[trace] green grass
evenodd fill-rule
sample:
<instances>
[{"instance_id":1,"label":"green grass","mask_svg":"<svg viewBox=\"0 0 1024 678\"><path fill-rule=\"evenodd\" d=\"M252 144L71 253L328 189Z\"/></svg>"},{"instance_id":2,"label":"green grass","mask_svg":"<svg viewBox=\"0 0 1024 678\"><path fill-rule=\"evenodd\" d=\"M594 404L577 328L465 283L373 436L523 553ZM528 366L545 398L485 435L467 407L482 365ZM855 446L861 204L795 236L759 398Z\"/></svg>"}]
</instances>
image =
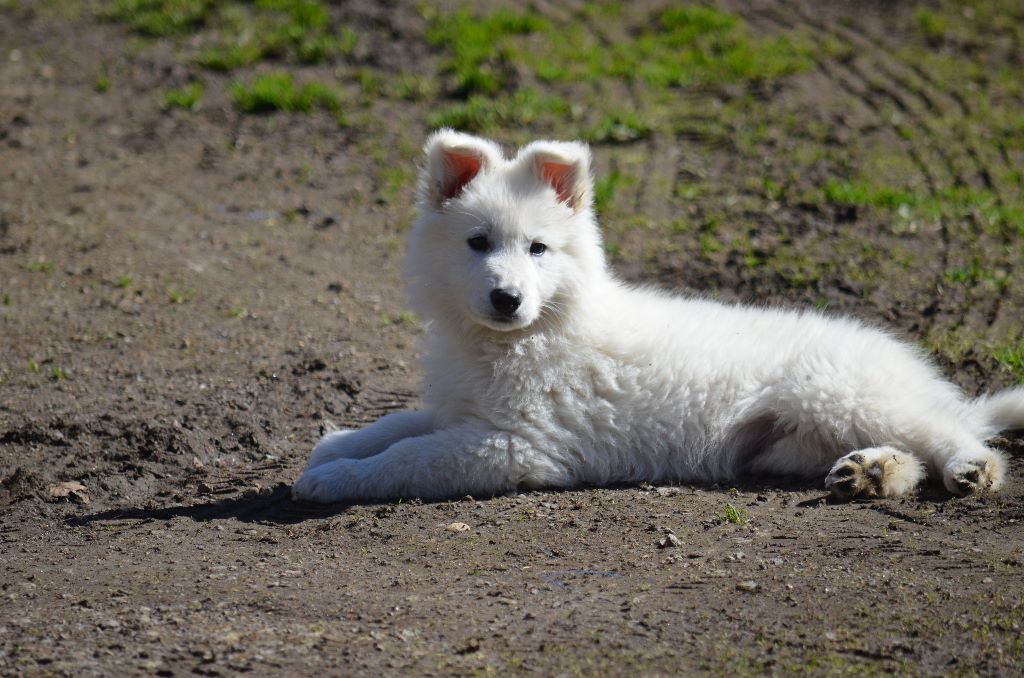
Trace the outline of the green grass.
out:
<instances>
[{"instance_id":1,"label":"green grass","mask_svg":"<svg viewBox=\"0 0 1024 678\"><path fill-rule=\"evenodd\" d=\"M425 37L431 45L443 48L450 54L443 67L452 77L456 95L468 97L475 94L495 94L509 87L511 74L511 66L517 55L509 37L529 34L549 29L550 23L532 14L501 9L482 17L475 16L466 8L451 14L431 14L431 24Z\"/></svg>"},{"instance_id":2,"label":"green grass","mask_svg":"<svg viewBox=\"0 0 1024 678\"><path fill-rule=\"evenodd\" d=\"M357 34L349 27L337 29L332 26L329 13L325 5L317 0L258 0L254 3L223 3L214 22L217 37L213 44L202 48L196 58L196 63L213 70L228 71L269 59L289 59L308 64L323 62L339 54L350 54L357 44Z\"/></svg>"},{"instance_id":3,"label":"green grass","mask_svg":"<svg viewBox=\"0 0 1024 678\"><path fill-rule=\"evenodd\" d=\"M890 211L902 210L901 217L907 219L917 217L930 221L944 221L952 224L973 221L986 231L996 235L1012 236L1024 234L1024 196L1001 201L991 190L966 186L950 187L932 193L916 192L903 188L875 185L865 180L841 181L831 177L822 189L826 200L835 204L877 208Z\"/></svg>"},{"instance_id":4,"label":"green grass","mask_svg":"<svg viewBox=\"0 0 1024 678\"><path fill-rule=\"evenodd\" d=\"M230 92L236 106L244 112L259 113L279 110L283 111L308 113L317 109L325 109L335 113L341 113L341 93L334 87L318 82L308 82L297 86L291 72L277 71L256 76L251 82L236 82L231 85Z\"/></svg>"},{"instance_id":5,"label":"green grass","mask_svg":"<svg viewBox=\"0 0 1024 678\"><path fill-rule=\"evenodd\" d=\"M928 39L932 41L942 41L948 30L948 22L945 16L927 7L920 7L915 10L914 17L916 28Z\"/></svg>"},{"instance_id":6,"label":"green grass","mask_svg":"<svg viewBox=\"0 0 1024 678\"><path fill-rule=\"evenodd\" d=\"M825 198L830 202L843 205L879 207L889 209L896 209L902 205L914 205L919 202L916 196L905 190L888 187L874 187L865 182L830 179L824 188Z\"/></svg>"},{"instance_id":7,"label":"green grass","mask_svg":"<svg viewBox=\"0 0 1024 678\"><path fill-rule=\"evenodd\" d=\"M622 174L616 169L613 170L602 177L595 178L593 190L593 196L594 208L599 215L603 215L614 201L616 190L622 178Z\"/></svg>"},{"instance_id":8,"label":"green grass","mask_svg":"<svg viewBox=\"0 0 1024 678\"><path fill-rule=\"evenodd\" d=\"M993 355L996 361L1005 369L1009 371L1018 384L1024 384L1024 336L1016 340L995 349Z\"/></svg>"},{"instance_id":9,"label":"green grass","mask_svg":"<svg viewBox=\"0 0 1024 678\"><path fill-rule=\"evenodd\" d=\"M102 73L96 77L93 87L95 91L100 94L105 93L111 88L111 79L107 74Z\"/></svg>"},{"instance_id":10,"label":"green grass","mask_svg":"<svg viewBox=\"0 0 1024 678\"><path fill-rule=\"evenodd\" d=\"M651 125L642 119L636 112L605 112L595 126L583 131L582 135L584 139L592 143L629 142L649 137L653 130Z\"/></svg>"},{"instance_id":11,"label":"green grass","mask_svg":"<svg viewBox=\"0 0 1024 678\"><path fill-rule=\"evenodd\" d=\"M539 79L551 82L597 81L609 77L661 88L718 85L728 83L765 82L813 67L812 45L800 35L790 34L770 40L752 37L744 22L736 15L700 4L668 9L647 17L627 39L604 45L591 32L579 26L555 26L546 29L546 48L522 52L521 56L534 68Z\"/></svg>"},{"instance_id":12,"label":"green grass","mask_svg":"<svg viewBox=\"0 0 1024 678\"><path fill-rule=\"evenodd\" d=\"M749 514L742 508L738 508L731 504L726 504L724 511L718 516L722 522L726 522L741 526L746 524L749 522L750 518Z\"/></svg>"},{"instance_id":13,"label":"green grass","mask_svg":"<svg viewBox=\"0 0 1024 678\"><path fill-rule=\"evenodd\" d=\"M202 83L198 82L194 82L186 87L167 91L164 96L162 105L164 109L180 108L187 110L198 110L204 91L204 87Z\"/></svg>"},{"instance_id":14,"label":"green grass","mask_svg":"<svg viewBox=\"0 0 1024 678\"><path fill-rule=\"evenodd\" d=\"M1004 291L1010 281L1005 271L993 270L983 262L979 256L974 256L970 262L964 265L948 269L944 273L944 278L949 282L962 284L971 287L981 282L989 283L999 292Z\"/></svg>"},{"instance_id":15,"label":"green grass","mask_svg":"<svg viewBox=\"0 0 1024 678\"><path fill-rule=\"evenodd\" d=\"M433 129L445 127L476 133L491 133L514 126L529 126L544 122L549 123L563 117L569 113L569 105L560 98L544 94L532 89L522 89L513 94L494 97L478 95L472 96L466 101L449 105L428 116L428 126Z\"/></svg>"},{"instance_id":16,"label":"green grass","mask_svg":"<svg viewBox=\"0 0 1024 678\"><path fill-rule=\"evenodd\" d=\"M112 0L101 11L102 16L125 23L134 30L143 34L156 37L175 35L199 28L207 22L216 4L213 0Z\"/></svg>"},{"instance_id":17,"label":"green grass","mask_svg":"<svg viewBox=\"0 0 1024 678\"><path fill-rule=\"evenodd\" d=\"M184 304L194 299L196 295L196 290L192 288L183 289L175 286L167 286L167 292L169 301L174 304Z\"/></svg>"},{"instance_id":18,"label":"green grass","mask_svg":"<svg viewBox=\"0 0 1024 678\"><path fill-rule=\"evenodd\" d=\"M193 58L196 63L211 70L228 71L270 59L289 59L303 63L320 63L340 54L351 54L358 40L356 32L349 27L337 27L332 23L327 4L319 0L262 0L217 2L213 0L109 0L101 5L100 16L123 23L139 33L154 37L170 37L208 31Z\"/></svg>"},{"instance_id":19,"label":"green grass","mask_svg":"<svg viewBox=\"0 0 1024 678\"><path fill-rule=\"evenodd\" d=\"M54 265L50 262L43 260L37 260L24 263L23 267L26 271L33 272L43 273L47 274L52 273L54 269Z\"/></svg>"}]
</instances>

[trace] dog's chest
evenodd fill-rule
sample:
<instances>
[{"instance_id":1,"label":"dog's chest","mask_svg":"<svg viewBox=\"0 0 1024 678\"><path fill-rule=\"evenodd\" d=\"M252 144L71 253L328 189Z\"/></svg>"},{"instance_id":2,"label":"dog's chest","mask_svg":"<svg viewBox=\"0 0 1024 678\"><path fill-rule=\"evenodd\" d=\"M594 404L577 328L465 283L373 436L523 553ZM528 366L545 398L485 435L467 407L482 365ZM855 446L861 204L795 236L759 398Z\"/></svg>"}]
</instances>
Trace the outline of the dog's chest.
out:
<instances>
[{"instance_id":1,"label":"dog's chest","mask_svg":"<svg viewBox=\"0 0 1024 678\"><path fill-rule=\"evenodd\" d=\"M519 429L524 423L539 429L571 429L590 428L594 420L607 420L620 411L627 400L627 393L635 392L637 376L631 368L599 352L555 341L526 343L495 358L477 385L478 390L471 399L480 406L477 414L502 428Z\"/></svg>"}]
</instances>

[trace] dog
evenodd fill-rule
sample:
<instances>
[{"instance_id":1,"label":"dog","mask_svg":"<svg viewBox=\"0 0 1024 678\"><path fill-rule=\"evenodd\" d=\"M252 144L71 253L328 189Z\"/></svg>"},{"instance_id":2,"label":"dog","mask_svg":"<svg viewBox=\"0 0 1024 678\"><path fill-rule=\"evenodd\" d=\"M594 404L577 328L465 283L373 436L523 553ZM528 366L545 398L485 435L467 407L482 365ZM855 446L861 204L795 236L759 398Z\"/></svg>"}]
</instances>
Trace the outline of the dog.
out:
<instances>
[{"instance_id":1,"label":"dog","mask_svg":"<svg viewBox=\"0 0 1024 678\"><path fill-rule=\"evenodd\" d=\"M920 350L862 322L817 313L728 305L625 285L608 272L594 210L589 147L577 142L533 141L508 160L492 141L444 129L429 137L417 190L418 216L409 235L406 270L412 304L426 325L424 410L392 413L362 429L330 432L319 441L293 491L293 499L314 502L491 496L521 489L566 488L637 482L722 483L745 477L791 475L820 479L836 499L896 497L912 492L927 475L941 479L949 493L964 495L998 490L1006 478L1007 459L984 442L1002 430L1024 428L1024 387L972 400L943 378Z\"/></svg>"}]
</instances>

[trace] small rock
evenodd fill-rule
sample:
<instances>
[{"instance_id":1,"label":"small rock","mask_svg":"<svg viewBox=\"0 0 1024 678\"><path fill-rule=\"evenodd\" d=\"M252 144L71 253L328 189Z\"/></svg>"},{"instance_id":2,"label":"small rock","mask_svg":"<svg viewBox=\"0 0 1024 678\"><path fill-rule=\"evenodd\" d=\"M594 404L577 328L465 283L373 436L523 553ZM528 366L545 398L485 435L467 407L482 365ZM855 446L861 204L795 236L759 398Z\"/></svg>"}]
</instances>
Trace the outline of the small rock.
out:
<instances>
[{"instance_id":1,"label":"small rock","mask_svg":"<svg viewBox=\"0 0 1024 678\"><path fill-rule=\"evenodd\" d=\"M469 532L472 528L468 524L461 522L454 522L449 524L445 528L445 530L450 532L457 533Z\"/></svg>"},{"instance_id":2,"label":"small rock","mask_svg":"<svg viewBox=\"0 0 1024 678\"><path fill-rule=\"evenodd\" d=\"M657 548L673 548L681 546L682 542L673 532L668 532L656 542Z\"/></svg>"},{"instance_id":3,"label":"small rock","mask_svg":"<svg viewBox=\"0 0 1024 678\"><path fill-rule=\"evenodd\" d=\"M741 591L750 592L755 592L760 589L760 585L752 580L746 580L748 581L743 581L736 584L736 589Z\"/></svg>"}]
</instances>

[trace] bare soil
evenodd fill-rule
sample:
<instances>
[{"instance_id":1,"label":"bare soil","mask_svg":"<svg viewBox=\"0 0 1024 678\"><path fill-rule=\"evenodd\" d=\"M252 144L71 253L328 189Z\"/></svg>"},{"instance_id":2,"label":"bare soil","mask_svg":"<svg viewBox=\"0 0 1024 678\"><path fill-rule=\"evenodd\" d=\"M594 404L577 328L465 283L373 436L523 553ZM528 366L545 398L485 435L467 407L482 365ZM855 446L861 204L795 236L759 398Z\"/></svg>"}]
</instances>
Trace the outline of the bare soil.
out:
<instances>
[{"instance_id":1,"label":"bare soil","mask_svg":"<svg viewBox=\"0 0 1024 678\"><path fill-rule=\"evenodd\" d=\"M554 675L870 673L1020 675L1024 654L1024 438L997 440L1012 457L1009 486L1001 495L955 499L932 487L909 499L832 505L818 486L756 483L737 487L635 486L419 503L318 507L292 504L288 488L325 425L358 426L416 402L418 327L402 313L401 242L411 214L409 185L391 191L384 172L396 165L412 171L429 104L386 100L368 103L362 122L343 128L329 115L243 115L224 94L228 76L209 75L202 111L162 110L162 93L189 80L171 42L146 41L77 7L0 4L0 405L0 671L3 675L380 674L468 675L531 672ZM960 255L937 231L909 241L886 230L876 214L783 205L763 218L759 252L786 242L807 258L836 256L833 235L855 233L884 252L895 242L917 262L865 282L836 269L811 287L792 288L773 273L741 267L728 249L699 258L696 234L679 234L670 248L646 231L609 227L615 266L629 279L761 303L826 304L922 340L942 322L984 336L994 328L1021 327L1020 240L993 244L1010 252L1007 287L950 288L935 283ZM893 135L882 113L903 98L902 116L958 116L970 104L900 65L899 7L868 2L822 13L769 3L738 4L753 30L843 35L858 47L855 58L829 60L759 96L833 128L834 151L873 133L908 146L921 174L960 172L967 186L1018 160L985 144ZM631 153L647 159L639 183L626 189L617 209L667 214L676 193L656 181L662 174L726 187L750 160L727 147L694 161L694 143L683 133L596 147L598 171L607 172ZM424 21L411 6L355 2L335 8L356 26L390 37L356 58L383 68L435 68L438 56L422 39ZM971 393L1012 383L1009 374L968 351L941 361L950 376ZM100 73L110 74L110 90L96 91ZM1014 68L1020 45L1003 55Z\"/></svg>"}]
</instances>

